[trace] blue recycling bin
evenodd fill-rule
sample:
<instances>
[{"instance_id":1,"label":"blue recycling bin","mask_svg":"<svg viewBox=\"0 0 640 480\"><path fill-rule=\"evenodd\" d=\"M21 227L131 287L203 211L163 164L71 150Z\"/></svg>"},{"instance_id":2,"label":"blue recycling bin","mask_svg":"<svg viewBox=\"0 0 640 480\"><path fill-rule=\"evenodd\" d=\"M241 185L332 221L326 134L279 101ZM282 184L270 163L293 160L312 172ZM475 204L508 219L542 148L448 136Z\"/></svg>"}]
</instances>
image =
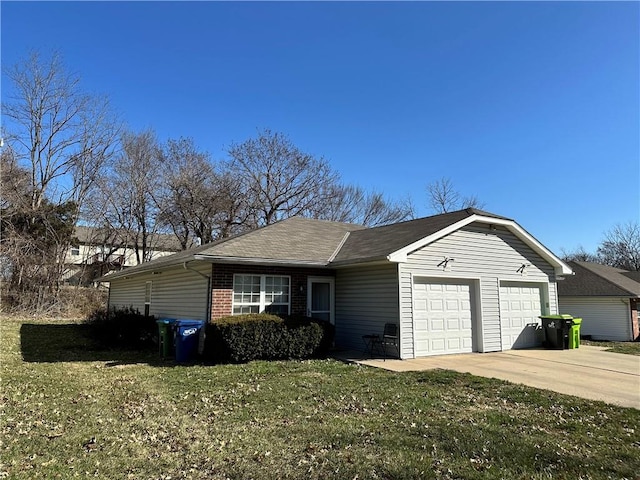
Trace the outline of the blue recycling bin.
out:
<instances>
[{"instance_id":1,"label":"blue recycling bin","mask_svg":"<svg viewBox=\"0 0 640 480\"><path fill-rule=\"evenodd\" d=\"M184 319L179 319L175 321L175 358L177 363L188 363L194 359L198 351L200 332L203 327L204 321Z\"/></svg>"}]
</instances>

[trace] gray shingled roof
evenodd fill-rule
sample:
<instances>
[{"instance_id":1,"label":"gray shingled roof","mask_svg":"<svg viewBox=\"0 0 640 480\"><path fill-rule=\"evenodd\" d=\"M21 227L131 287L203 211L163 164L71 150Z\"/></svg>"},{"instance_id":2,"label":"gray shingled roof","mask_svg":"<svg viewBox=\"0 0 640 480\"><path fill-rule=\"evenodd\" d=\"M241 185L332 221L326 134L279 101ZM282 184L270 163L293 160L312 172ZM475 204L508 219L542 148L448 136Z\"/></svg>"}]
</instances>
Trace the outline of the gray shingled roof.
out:
<instances>
[{"instance_id":1,"label":"gray shingled roof","mask_svg":"<svg viewBox=\"0 0 640 480\"><path fill-rule=\"evenodd\" d=\"M221 261L242 263L247 261L290 265L327 266L348 233L366 228L360 225L311 219L300 217L292 217L268 226L170 255L158 258L131 268L107 275L103 280L107 280L173 265L177 265L198 259L209 259L213 261Z\"/></svg>"},{"instance_id":2,"label":"gray shingled roof","mask_svg":"<svg viewBox=\"0 0 640 480\"><path fill-rule=\"evenodd\" d=\"M574 275L565 277L565 280L558 282L558 294L561 296L605 296L628 297L640 297L640 282L632 278L634 272L629 272L625 270L605 265L595 263L578 261L568 262L574 271Z\"/></svg>"},{"instance_id":3,"label":"gray shingled roof","mask_svg":"<svg viewBox=\"0 0 640 480\"><path fill-rule=\"evenodd\" d=\"M334 264L343 264L361 261L384 259L390 254L423 238L436 233L445 228L473 215L479 215L507 220L510 219L472 208L393 224L351 232L344 245L335 259Z\"/></svg>"},{"instance_id":4,"label":"gray shingled roof","mask_svg":"<svg viewBox=\"0 0 640 480\"><path fill-rule=\"evenodd\" d=\"M270 261L281 261L321 265L328 264L347 233L365 229L362 225L309 219L301 217L292 217L274 224L212 245L199 254L214 257L263 259Z\"/></svg>"},{"instance_id":5,"label":"gray shingled roof","mask_svg":"<svg viewBox=\"0 0 640 480\"><path fill-rule=\"evenodd\" d=\"M259 229L154 260L110 275L103 279L115 278L195 260L208 260L212 262L241 263L258 263L287 265L332 266L386 259L392 253L471 216L478 215L506 220L510 219L476 209L468 209L379 227L369 228L360 225L311 219L300 217L293 217Z\"/></svg>"}]
</instances>

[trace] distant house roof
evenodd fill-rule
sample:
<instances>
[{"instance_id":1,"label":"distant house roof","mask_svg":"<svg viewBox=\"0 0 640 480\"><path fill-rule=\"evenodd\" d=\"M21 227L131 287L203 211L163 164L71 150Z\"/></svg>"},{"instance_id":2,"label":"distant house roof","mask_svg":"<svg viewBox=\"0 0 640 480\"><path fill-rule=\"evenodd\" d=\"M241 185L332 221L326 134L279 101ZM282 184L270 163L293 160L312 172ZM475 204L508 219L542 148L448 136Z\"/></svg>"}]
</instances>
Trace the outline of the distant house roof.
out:
<instances>
[{"instance_id":1,"label":"distant house roof","mask_svg":"<svg viewBox=\"0 0 640 480\"><path fill-rule=\"evenodd\" d=\"M630 272L622 269L590 262L577 261L568 262L574 271L574 276L566 276L565 280L558 282L558 294L561 296L605 296L628 297L640 297L640 272Z\"/></svg>"},{"instance_id":2,"label":"distant house roof","mask_svg":"<svg viewBox=\"0 0 640 480\"><path fill-rule=\"evenodd\" d=\"M196 260L209 261L213 263L273 264L290 266L301 265L319 267L338 267L346 265L383 261L401 262L405 260L407 254L441 237L475 221L503 225L512 231L554 266L559 273L571 273L570 268L538 242L511 219L471 208L454 212L379 227L369 228L360 225L311 219L300 217L293 217L259 229L154 260L111 275L103 280L113 279L166 266L177 265Z\"/></svg>"},{"instance_id":3,"label":"distant house roof","mask_svg":"<svg viewBox=\"0 0 640 480\"><path fill-rule=\"evenodd\" d=\"M131 246L135 243L136 236L124 230L117 230L97 227L81 226L76 226L75 231L75 237L79 240L80 244L89 245ZM148 244L153 250L170 251L179 251L182 249L179 241L175 235L163 234L150 234L148 240Z\"/></svg>"}]
</instances>

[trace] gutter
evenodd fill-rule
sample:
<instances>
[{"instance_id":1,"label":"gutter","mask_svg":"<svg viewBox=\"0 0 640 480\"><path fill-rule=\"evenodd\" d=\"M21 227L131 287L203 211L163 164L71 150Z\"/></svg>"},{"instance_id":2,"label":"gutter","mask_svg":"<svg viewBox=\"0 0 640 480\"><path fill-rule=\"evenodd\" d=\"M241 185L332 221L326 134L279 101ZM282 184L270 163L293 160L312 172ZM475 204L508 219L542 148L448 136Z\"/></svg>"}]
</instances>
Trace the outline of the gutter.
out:
<instances>
[{"instance_id":1,"label":"gutter","mask_svg":"<svg viewBox=\"0 0 640 480\"><path fill-rule=\"evenodd\" d=\"M206 323L209 323L211 318L212 298L212 294L211 275L206 275L190 267L188 261L183 261L183 269L193 272L207 280L207 295L206 318Z\"/></svg>"},{"instance_id":2,"label":"gutter","mask_svg":"<svg viewBox=\"0 0 640 480\"><path fill-rule=\"evenodd\" d=\"M202 255L194 255L194 260L203 261L219 264L236 264L259 265L273 265L295 267L331 268L331 266L325 261L293 260L292 259L286 260L267 258L237 257L203 255Z\"/></svg>"}]
</instances>

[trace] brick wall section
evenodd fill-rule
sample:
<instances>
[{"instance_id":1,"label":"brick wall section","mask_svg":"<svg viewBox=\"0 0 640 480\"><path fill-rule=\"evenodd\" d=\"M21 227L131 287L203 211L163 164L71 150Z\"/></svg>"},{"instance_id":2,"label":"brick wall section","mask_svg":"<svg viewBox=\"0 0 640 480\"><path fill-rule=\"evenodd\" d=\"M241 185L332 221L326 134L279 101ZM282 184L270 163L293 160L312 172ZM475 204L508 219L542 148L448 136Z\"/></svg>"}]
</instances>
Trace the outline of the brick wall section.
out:
<instances>
[{"instance_id":1,"label":"brick wall section","mask_svg":"<svg viewBox=\"0 0 640 480\"><path fill-rule=\"evenodd\" d=\"M640 322L638 316L638 307L640 303L640 300L630 299L630 308L632 328L632 334L634 340L640 340Z\"/></svg>"},{"instance_id":2,"label":"brick wall section","mask_svg":"<svg viewBox=\"0 0 640 480\"><path fill-rule=\"evenodd\" d=\"M335 276L335 271L326 269L302 268L270 266L232 265L224 264L214 264L212 272L212 294L211 321L232 314L233 290L233 274L252 274L261 275L265 274L282 275L287 275L291 277L291 313L305 315L307 311L307 280L309 276Z\"/></svg>"}]
</instances>

